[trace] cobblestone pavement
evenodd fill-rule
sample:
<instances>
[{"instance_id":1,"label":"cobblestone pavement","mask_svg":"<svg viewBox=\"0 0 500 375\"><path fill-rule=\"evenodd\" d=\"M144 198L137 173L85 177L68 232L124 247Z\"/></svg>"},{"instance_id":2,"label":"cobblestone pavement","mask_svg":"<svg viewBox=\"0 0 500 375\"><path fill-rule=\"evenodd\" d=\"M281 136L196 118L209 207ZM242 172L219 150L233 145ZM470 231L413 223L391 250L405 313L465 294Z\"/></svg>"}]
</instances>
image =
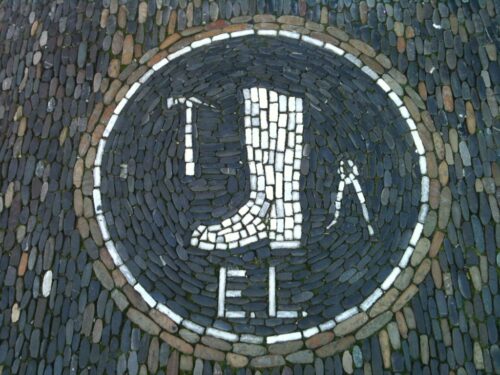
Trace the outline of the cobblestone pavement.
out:
<instances>
[{"instance_id":1,"label":"cobblestone pavement","mask_svg":"<svg viewBox=\"0 0 500 375\"><path fill-rule=\"evenodd\" d=\"M59 0L46 3L10 1L0 3L0 374L383 374L500 374L498 267L500 262L499 159L499 3L491 0L460 1L248 0L135 0L73 1Z\"/></svg>"}]
</instances>

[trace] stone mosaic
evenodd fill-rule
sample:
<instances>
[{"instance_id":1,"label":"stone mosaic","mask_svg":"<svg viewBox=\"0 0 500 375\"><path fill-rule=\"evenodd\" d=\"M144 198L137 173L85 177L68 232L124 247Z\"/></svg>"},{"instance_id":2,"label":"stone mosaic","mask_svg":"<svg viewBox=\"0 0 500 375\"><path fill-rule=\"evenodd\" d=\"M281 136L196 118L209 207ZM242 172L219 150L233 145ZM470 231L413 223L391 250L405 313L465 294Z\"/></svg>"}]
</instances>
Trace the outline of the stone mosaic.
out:
<instances>
[{"instance_id":1,"label":"stone mosaic","mask_svg":"<svg viewBox=\"0 0 500 375\"><path fill-rule=\"evenodd\" d=\"M293 32L258 29L237 31L199 40L157 62L130 89L114 110L97 149L94 173L94 204L103 239L114 263L149 305L195 333L211 335L231 341L269 343L297 340L329 329L359 312L368 310L390 287L407 263L421 234L428 208L428 176L422 141L405 105L382 78L355 56L331 44ZM314 61L303 62L313 55Z\"/></svg>"},{"instance_id":2,"label":"stone mosaic","mask_svg":"<svg viewBox=\"0 0 500 375\"><path fill-rule=\"evenodd\" d=\"M22 2L16 0L0 3L0 374L192 374L385 374L394 373L491 374L500 372L498 273L499 258L498 159L498 5L491 0L422 2L356 1L150 1L130 0Z\"/></svg>"}]
</instances>

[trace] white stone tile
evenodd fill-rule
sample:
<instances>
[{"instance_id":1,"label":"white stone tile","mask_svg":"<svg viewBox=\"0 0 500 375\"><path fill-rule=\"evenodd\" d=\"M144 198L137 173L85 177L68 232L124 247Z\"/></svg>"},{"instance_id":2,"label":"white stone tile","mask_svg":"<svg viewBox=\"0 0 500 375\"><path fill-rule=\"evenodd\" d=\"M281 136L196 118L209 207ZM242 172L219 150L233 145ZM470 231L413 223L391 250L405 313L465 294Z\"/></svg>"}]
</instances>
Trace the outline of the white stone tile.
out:
<instances>
[{"instance_id":1,"label":"white stone tile","mask_svg":"<svg viewBox=\"0 0 500 375\"><path fill-rule=\"evenodd\" d=\"M277 311L276 317L279 318L297 318L298 316L298 312L296 311Z\"/></svg>"},{"instance_id":2,"label":"white stone tile","mask_svg":"<svg viewBox=\"0 0 500 375\"><path fill-rule=\"evenodd\" d=\"M415 227L412 235L409 242L411 246L416 246L416 244L421 235L421 234L423 230L423 224L421 223L417 223Z\"/></svg>"},{"instance_id":3,"label":"white stone tile","mask_svg":"<svg viewBox=\"0 0 500 375\"><path fill-rule=\"evenodd\" d=\"M306 35L302 35L302 40L307 43L320 47L323 47L324 43L324 42L318 39L310 37Z\"/></svg>"},{"instance_id":4,"label":"white stone tile","mask_svg":"<svg viewBox=\"0 0 500 375\"><path fill-rule=\"evenodd\" d=\"M367 311L383 294L382 290L379 288L378 288L364 300L360 306L363 311Z\"/></svg>"},{"instance_id":5,"label":"white stone tile","mask_svg":"<svg viewBox=\"0 0 500 375\"><path fill-rule=\"evenodd\" d=\"M226 234L225 237L226 242L229 242L238 241L240 238L239 234L234 232L232 233Z\"/></svg>"},{"instance_id":6,"label":"white stone tile","mask_svg":"<svg viewBox=\"0 0 500 375\"><path fill-rule=\"evenodd\" d=\"M202 46L210 44L212 42L210 38L206 38L199 40L192 43L191 42L191 46L193 49L198 48Z\"/></svg>"},{"instance_id":7,"label":"white stone tile","mask_svg":"<svg viewBox=\"0 0 500 375\"><path fill-rule=\"evenodd\" d=\"M213 328L207 328L206 333L207 335L231 342L237 342L239 338L240 337L236 334L228 332Z\"/></svg>"},{"instance_id":8,"label":"white stone tile","mask_svg":"<svg viewBox=\"0 0 500 375\"><path fill-rule=\"evenodd\" d=\"M422 204L420 208L418 218L418 222L424 224L429 210L429 205L427 204Z\"/></svg>"},{"instance_id":9,"label":"white stone tile","mask_svg":"<svg viewBox=\"0 0 500 375\"><path fill-rule=\"evenodd\" d=\"M120 271L127 281L131 286L134 286L137 282L135 278L130 271L127 266L123 264L124 265L119 266Z\"/></svg>"},{"instance_id":10,"label":"white stone tile","mask_svg":"<svg viewBox=\"0 0 500 375\"><path fill-rule=\"evenodd\" d=\"M280 30L279 33L280 36L282 36L294 39L298 39L300 38L300 34L296 32L284 30Z\"/></svg>"},{"instance_id":11,"label":"white stone tile","mask_svg":"<svg viewBox=\"0 0 500 375\"><path fill-rule=\"evenodd\" d=\"M115 125L116 121L118 118L118 116L114 114L113 114L107 124L105 129L103 133L103 137L105 138L109 137L109 136Z\"/></svg>"},{"instance_id":12,"label":"white stone tile","mask_svg":"<svg viewBox=\"0 0 500 375\"><path fill-rule=\"evenodd\" d=\"M117 267L121 266L123 263L123 262L120 256L117 251L113 241L110 240L105 243L105 245L114 263Z\"/></svg>"},{"instance_id":13,"label":"white stone tile","mask_svg":"<svg viewBox=\"0 0 500 375\"><path fill-rule=\"evenodd\" d=\"M406 106L401 106L399 109L401 114L403 118L408 119L410 116L410 114Z\"/></svg>"},{"instance_id":14,"label":"white stone tile","mask_svg":"<svg viewBox=\"0 0 500 375\"><path fill-rule=\"evenodd\" d=\"M299 225L295 225L293 231L293 238L295 239L299 239L300 241L302 234L302 226L300 225L302 222L301 218L299 221L296 218L296 224L300 224Z\"/></svg>"},{"instance_id":15,"label":"white stone tile","mask_svg":"<svg viewBox=\"0 0 500 375\"><path fill-rule=\"evenodd\" d=\"M217 234L214 232L209 232L208 235L208 241L212 243L215 243L216 242Z\"/></svg>"},{"instance_id":16,"label":"white stone tile","mask_svg":"<svg viewBox=\"0 0 500 375\"><path fill-rule=\"evenodd\" d=\"M265 109L268 108L268 96L267 89L263 88L258 88L258 90L259 104L261 109ZM263 111L264 113L266 112L264 111Z\"/></svg>"},{"instance_id":17,"label":"white stone tile","mask_svg":"<svg viewBox=\"0 0 500 375\"><path fill-rule=\"evenodd\" d=\"M357 179L354 175L355 174L349 174L349 179L350 179L352 184L354 188L356 193L361 193L362 191L361 187Z\"/></svg>"},{"instance_id":18,"label":"white stone tile","mask_svg":"<svg viewBox=\"0 0 500 375\"><path fill-rule=\"evenodd\" d=\"M252 222L255 218L255 217L251 212L247 214L241 219L242 224L246 226ZM251 208L253 209L251 210L257 209L259 208L255 206Z\"/></svg>"},{"instance_id":19,"label":"white stone tile","mask_svg":"<svg viewBox=\"0 0 500 375\"><path fill-rule=\"evenodd\" d=\"M394 282L397 276L400 274L401 270L399 267L395 267L387 277L382 284L381 287L384 291L390 288Z\"/></svg>"},{"instance_id":20,"label":"white stone tile","mask_svg":"<svg viewBox=\"0 0 500 375\"><path fill-rule=\"evenodd\" d=\"M287 104L287 96L283 95L279 95L279 110L281 113L285 113L288 111ZM284 116L280 115L279 123L280 121L284 121L280 119ZM286 124L286 120L285 122L283 125L279 125L284 127ZM283 117L286 119L286 115Z\"/></svg>"},{"instance_id":21,"label":"white stone tile","mask_svg":"<svg viewBox=\"0 0 500 375\"><path fill-rule=\"evenodd\" d=\"M426 175L427 173L427 161L425 156L419 156L419 165L421 174Z\"/></svg>"},{"instance_id":22,"label":"white stone tile","mask_svg":"<svg viewBox=\"0 0 500 375\"><path fill-rule=\"evenodd\" d=\"M217 243L215 246L216 249L219 250L226 250L228 249L228 245L224 243L220 242L222 243ZM198 246L201 250L203 248L199 246ZM210 250L212 249L208 249L206 250Z\"/></svg>"},{"instance_id":23,"label":"white stone tile","mask_svg":"<svg viewBox=\"0 0 500 375\"><path fill-rule=\"evenodd\" d=\"M139 83L142 84L143 84L153 75L154 71L153 69L149 69L139 80Z\"/></svg>"},{"instance_id":24,"label":"white stone tile","mask_svg":"<svg viewBox=\"0 0 500 375\"><path fill-rule=\"evenodd\" d=\"M335 317L335 321L338 323L342 322L342 321L346 320L359 312L357 307L353 307L349 309L340 314L339 314Z\"/></svg>"},{"instance_id":25,"label":"white stone tile","mask_svg":"<svg viewBox=\"0 0 500 375\"><path fill-rule=\"evenodd\" d=\"M271 250L272 249L288 249L299 248L300 246L300 241L274 241L270 243Z\"/></svg>"},{"instance_id":26,"label":"white stone tile","mask_svg":"<svg viewBox=\"0 0 500 375\"><path fill-rule=\"evenodd\" d=\"M262 147L265 149L269 148L269 132L267 131L262 131L261 138Z\"/></svg>"},{"instance_id":27,"label":"white stone tile","mask_svg":"<svg viewBox=\"0 0 500 375\"><path fill-rule=\"evenodd\" d=\"M186 108L185 114L186 116L186 126L190 125L191 127L192 125L192 108Z\"/></svg>"},{"instance_id":28,"label":"white stone tile","mask_svg":"<svg viewBox=\"0 0 500 375\"><path fill-rule=\"evenodd\" d=\"M304 338L308 338L320 332L318 327L311 327L311 328L304 330L303 333Z\"/></svg>"},{"instance_id":29,"label":"white stone tile","mask_svg":"<svg viewBox=\"0 0 500 375\"><path fill-rule=\"evenodd\" d=\"M50 294L52 286L53 280L53 272L50 270L48 270L44 275L42 282L42 293L43 297L48 297Z\"/></svg>"},{"instance_id":30,"label":"white stone tile","mask_svg":"<svg viewBox=\"0 0 500 375\"><path fill-rule=\"evenodd\" d=\"M93 168L93 173L94 187L99 188L101 184L101 173L100 168L101 167L97 166Z\"/></svg>"},{"instance_id":31,"label":"white stone tile","mask_svg":"<svg viewBox=\"0 0 500 375\"><path fill-rule=\"evenodd\" d=\"M387 93L391 90L389 85L382 79L381 78L376 81L377 85L382 88L383 91Z\"/></svg>"},{"instance_id":32,"label":"white stone tile","mask_svg":"<svg viewBox=\"0 0 500 375\"><path fill-rule=\"evenodd\" d=\"M177 99L171 98L167 98L167 108L169 108L169 109L174 105L178 104L178 103Z\"/></svg>"},{"instance_id":33,"label":"white stone tile","mask_svg":"<svg viewBox=\"0 0 500 375\"><path fill-rule=\"evenodd\" d=\"M240 338L240 342L256 344L260 344L264 342L264 338L260 336L257 336L249 334L242 334Z\"/></svg>"},{"instance_id":34,"label":"white stone tile","mask_svg":"<svg viewBox=\"0 0 500 375\"><path fill-rule=\"evenodd\" d=\"M189 320L185 319L182 321L182 325L186 328L200 335L204 334L205 328Z\"/></svg>"},{"instance_id":35,"label":"white stone tile","mask_svg":"<svg viewBox=\"0 0 500 375\"><path fill-rule=\"evenodd\" d=\"M97 151L94 163L95 166L100 166L102 162L103 152L104 154L104 149L106 144L106 140L105 139L101 139L99 142Z\"/></svg>"},{"instance_id":36,"label":"white stone tile","mask_svg":"<svg viewBox=\"0 0 500 375\"><path fill-rule=\"evenodd\" d=\"M266 216L270 206L270 203L268 202L264 202L264 203L261 208L261 209L258 214L258 216L262 218ZM266 194L269 198L270 199L274 199L274 192L272 189L272 187L266 187ZM271 191L271 193L268 193L268 189L272 190Z\"/></svg>"},{"instance_id":37,"label":"white stone tile","mask_svg":"<svg viewBox=\"0 0 500 375\"><path fill-rule=\"evenodd\" d=\"M127 179L128 175L128 164L124 163L120 164L120 173L119 175L120 179L124 180Z\"/></svg>"},{"instance_id":38,"label":"white stone tile","mask_svg":"<svg viewBox=\"0 0 500 375\"><path fill-rule=\"evenodd\" d=\"M108 231L106 222L104 216L101 214L97 214L96 217L98 224L100 228L103 240L106 241L110 239L109 233Z\"/></svg>"},{"instance_id":39,"label":"white stone tile","mask_svg":"<svg viewBox=\"0 0 500 375\"><path fill-rule=\"evenodd\" d=\"M389 94L389 98L393 101L396 106L399 107L403 104L402 100L400 98L395 92L391 91Z\"/></svg>"},{"instance_id":40,"label":"white stone tile","mask_svg":"<svg viewBox=\"0 0 500 375\"><path fill-rule=\"evenodd\" d=\"M188 162L193 162L194 158L193 154L193 150L189 148L186 148L185 150L184 159L185 157L185 162L190 163Z\"/></svg>"},{"instance_id":41,"label":"white stone tile","mask_svg":"<svg viewBox=\"0 0 500 375\"><path fill-rule=\"evenodd\" d=\"M232 32L231 35L232 38L245 36L249 35L253 35L255 33L253 29L247 29L249 30L244 30Z\"/></svg>"},{"instance_id":42,"label":"white stone tile","mask_svg":"<svg viewBox=\"0 0 500 375\"><path fill-rule=\"evenodd\" d=\"M292 191L291 184L289 183L285 183L284 192L284 197L285 201L291 201L292 199Z\"/></svg>"},{"instance_id":43,"label":"white stone tile","mask_svg":"<svg viewBox=\"0 0 500 375\"><path fill-rule=\"evenodd\" d=\"M276 36L278 35L277 30L258 30L257 33L258 35L269 36Z\"/></svg>"},{"instance_id":44,"label":"white stone tile","mask_svg":"<svg viewBox=\"0 0 500 375\"><path fill-rule=\"evenodd\" d=\"M135 93L140 86L141 84L139 82L135 82L130 88L127 92L125 96L128 99L130 99Z\"/></svg>"},{"instance_id":45,"label":"white stone tile","mask_svg":"<svg viewBox=\"0 0 500 375\"><path fill-rule=\"evenodd\" d=\"M114 114L119 115L127 103L128 102L127 98L123 98L119 103L115 109L114 112Z\"/></svg>"},{"instance_id":46,"label":"white stone tile","mask_svg":"<svg viewBox=\"0 0 500 375\"><path fill-rule=\"evenodd\" d=\"M344 57L358 67L361 68L363 64L362 61L355 56L349 53L346 53L344 56Z\"/></svg>"},{"instance_id":47,"label":"white stone tile","mask_svg":"<svg viewBox=\"0 0 500 375\"><path fill-rule=\"evenodd\" d=\"M409 118L408 118L406 122L407 122L407 124L411 131L416 131L417 129L416 125L413 119Z\"/></svg>"},{"instance_id":48,"label":"white stone tile","mask_svg":"<svg viewBox=\"0 0 500 375\"><path fill-rule=\"evenodd\" d=\"M296 114L296 118L299 118L299 116L302 116L303 106L303 102L302 98L296 98L295 103L295 109L297 113Z\"/></svg>"},{"instance_id":49,"label":"white stone tile","mask_svg":"<svg viewBox=\"0 0 500 375\"><path fill-rule=\"evenodd\" d=\"M244 270L230 269L228 270L227 271L227 277L246 277L246 272L248 271Z\"/></svg>"},{"instance_id":50,"label":"white stone tile","mask_svg":"<svg viewBox=\"0 0 500 375\"><path fill-rule=\"evenodd\" d=\"M411 134L413 138L417 151L418 154L420 155L424 155L425 153L425 149L423 145L422 141L417 131L411 131Z\"/></svg>"},{"instance_id":51,"label":"white stone tile","mask_svg":"<svg viewBox=\"0 0 500 375\"><path fill-rule=\"evenodd\" d=\"M296 98L294 97L288 97L288 111L291 112L295 112L296 108ZM294 118L294 116L290 116L290 118Z\"/></svg>"},{"instance_id":52,"label":"white stone tile","mask_svg":"<svg viewBox=\"0 0 500 375\"><path fill-rule=\"evenodd\" d=\"M249 207L252 206L248 204L251 202L247 202L247 204L246 205L241 207L238 211L238 213L240 216L244 216L248 211L249 213Z\"/></svg>"},{"instance_id":53,"label":"white stone tile","mask_svg":"<svg viewBox=\"0 0 500 375\"><path fill-rule=\"evenodd\" d=\"M245 246L249 245L254 242L258 241L258 236L254 235L247 238L242 239L240 242L240 246Z\"/></svg>"},{"instance_id":54,"label":"white stone tile","mask_svg":"<svg viewBox=\"0 0 500 375\"><path fill-rule=\"evenodd\" d=\"M365 204L364 205L364 197L361 193L361 197L360 195L359 199L361 203L363 216L366 222L369 222L369 217L368 210ZM361 202L362 200L363 202Z\"/></svg>"},{"instance_id":55,"label":"white stone tile","mask_svg":"<svg viewBox=\"0 0 500 375\"><path fill-rule=\"evenodd\" d=\"M428 176L424 176L422 177L421 188L421 202L428 202L429 198L430 186L430 180Z\"/></svg>"},{"instance_id":56,"label":"white stone tile","mask_svg":"<svg viewBox=\"0 0 500 375\"><path fill-rule=\"evenodd\" d=\"M294 340L298 340L302 338L302 336L300 332L294 332L290 333L278 335L270 336L269 335L266 339L267 344L272 344L282 342L290 341Z\"/></svg>"},{"instance_id":57,"label":"white stone tile","mask_svg":"<svg viewBox=\"0 0 500 375\"><path fill-rule=\"evenodd\" d=\"M152 296L143 288L141 284L136 284L134 287L134 288L141 296L146 303L152 308L153 308L156 306L156 302Z\"/></svg>"},{"instance_id":58,"label":"white stone tile","mask_svg":"<svg viewBox=\"0 0 500 375\"><path fill-rule=\"evenodd\" d=\"M195 174L195 163L186 163L186 172L185 172L187 176L194 176Z\"/></svg>"},{"instance_id":59,"label":"white stone tile","mask_svg":"<svg viewBox=\"0 0 500 375\"><path fill-rule=\"evenodd\" d=\"M293 179L293 168L291 165L287 164L286 165L284 171L284 180L287 181L291 182ZM286 153L286 150L285 152L285 160L287 160L286 158L288 157L289 159L288 160L292 159L293 161L293 156Z\"/></svg>"},{"instance_id":60,"label":"white stone tile","mask_svg":"<svg viewBox=\"0 0 500 375\"><path fill-rule=\"evenodd\" d=\"M210 251L210 250L214 250L215 247L214 244L213 244L206 242L200 241L199 245L198 246L200 249Z\"/></svg>"},{"instance_id":61,"label":"white stone tile","mask_svg":"<svg viewBox=\"0 0 500 375\"><path fill-rule=\"evenodd\" d=\"M327 331L333 329L336 325L335 321L334 320L330 320L326 322L319 325L319 327L322 332Z\"/></svg>"},{"instance_id":62,"label":"white stone tile","mask_svg":"<svg viewBox=\"0 0 500 375\"><path fill-rule=\"evenodd\" d=\"M174 312L169 308L161 303L158 303L157 307L156 305L156 309L160 312L164 314L174 321L176 324L180 324L182 322L183 318L179 315Z\"/></svg>"},{"instance_id":63,"label":"white stone tile","mask_svg":"<svg viewBox=\"0 0 500 375\"><path fill-rule=\"evenodd\" d=\"M403 255L399 263L399 267L401 268L405 268L408 264L410 258L414 250L414 249L412 246L408 246Z\"/></svg>"},{"instance_id":64,"label":"white stone tile","mask_svg":"<svg viewBox=\"0 0 500 375\"><path fill-rule=\"evenodd\" d=\"M338 47L330 43L325 43L324 48L325 48L331 51L340 56L343 56L345 52L345 51Z\"/></svg>"},{"instance_id":65,"label":"white stone tile","mask_svg":"<svg viewBox=\"0 0 500 375\"><path fill-rule=\"evenodd\" d=\"M159 70L167 64L168 64L169 60L169 59L165 57L166 58L164 58L155 64L154 63L153 67L152 67L154 71L158 71Z\"/></svg>"},{"instance_id":66,"label":"white stone tile","mask_svg":"<svg viewBox=\"0 0 500 375\"><path fill-rule=\"evenodd\" d=\"M258 103L253 103L251 108L251 112L252 116L255 116L252 119L252 125L255 126L260 126L259 119L259 113L260 109Z\"/></svg>"},{"instance_id":67,"label":"white stone tile","mask_svg":"<svg viewBox=\"0 0 500 375\"><path fill-rule=\"evenodd\" d=\"M191 241L190 242L192 246L197 247L199 243L199 239L195 237L194 238L194 234L191 238Z\"/></svg>"},{"instance_id":68,"label":"white stone tile","mask_svg":"<svg viewBox=\"0 0 500 375\"><path fill-rule=\"evenodd\" d=\"M273 122L277 122L278 120L278 104L276 103L271 103L269 113L269 121Z\"/></svg>"},{"instance_id":69,"label":"white stone tile","mask_svg":"<svg viewBox=\"0 0 500 375\"><path fill-rule=\"evenodd\" d=\"M232 225L233 224L231 219L229 218L226 219L221 222L222 227L225 228L231 227Z\"/></svg>"},{"instance_id":70,"label":"white stone tile","mask_svg":"<svg viewBox=\"0 0 500 375\"><path fill-rule=\"evenodd\" d=\"M169 55L168 58L170 61L179 57L191 51L193 49L189 46L187 46Z\"/></svg>"},{"instance_id":71,"label":"white stone tile","mask_svg":"<svg viewBox=\"0 0 500 375\"><path fill-rule=\"evenodd\" d=\"M295 129L296 125L296 118L295 118L292 113L289 117L288 115L288 120L287 129L290 131L288 135L289 140L291 140L292 139L294 143L295 141L295 133L293 130ZM295 144L289 146L293 149L295 146Z\"/></svg>"},{"instance_id":72,"label":"white stone tile","mask_svg":"<svg viewBox=\"0 0 500 375\"><path fill-rule=\"evenodd\" d=\"M293 165L294 169L299 170L300 170L301 165L301 161L302 162L300 158L296 157L294 160L294 164ZM297 154L297 155L301 155L299 154L301 153Z\"/></svg>"},{"instance_id":73,"label":"white stone tile","mask_svg":"<svg viewBox=\"0 0 500 375\"><path fill-rule=\"evenodd\" d=\"M276 278L275 267L269 267L268 286L268 294L269 298L268 305L268 312L271 317L277 316L276 315Z\"/></svg>"},{"instance_id":74,"label":"white stone tile","mask_svg":"<svg viewBox=\"0 0 500 375\"><path fill-rule=\"evenodd\" d=\"M229 33L222 33L224 34L220 34L212 37L212 40L213 42L227 39L231 36L230 35Z\"/></svg>"},{"instance_id":75,"label":"white stone tile","mask_svg":"<svg viewBox=\"0 0 500 375\"><path fill-rule=\"evenodd\" d=\"M257 87L252 87L250 90L250 97L252 102L254 103L258 103L259 101L259 91ZM258 113L260 108L257 105L257 112L255 113ZM252 111L253 113L253 110Z\"/></svg>"},{"instance_id":76,"label":"white stone tile","mask_svg":"<svg viewBox=\"0 0 500 375\"><path fill-rule=\"evenodd\" d=\"M251 190L256 190L257 188L257 176L255 175L250 175L250 186Z\"/></svg>"},{"instance_id":77,"label":"white stone tile","mask_svg":"<svg viewBox=\"0 0 500 375\"><path fill-rule=\"evenodd\" d=\"M100 190L96 188L97 189L93 189L93 199L94 209L97 215L98 214L102 214L103 211L102 206L102 201L101 194Z\"/></svg>"},{"instance_id":78,"label":"white stone tile","mask_svg":"<svg viewBox=\"0 0 500 375\"><path fill-rule=\"evenodd\" d=\"M226 311L225 313L225 317L230 318L245 318L246 316L246 315L245 311Z\"/></svg>"},{"instance_id":79,"label":"white stone tile","mask_svg":"<svg viewBox=\"0 0 500 375\"><path fill-rule=\"evenodd\" d=\"M377 73L367 66L366 65L361 68L361 69L364 73L374 80L377 80L379 77Z\"/></svg>"},{"instance_id":80,"label":"white stone tile","mask_svg":"<svg viewBox=\"0 0 500 375\"><path fill-rule=\"evenodd\" d=\"M279 152L283 152L285 151L286 135L286 129L282 127L278 129L277 144L276 150Z\"/></svg>"}]
</instances>

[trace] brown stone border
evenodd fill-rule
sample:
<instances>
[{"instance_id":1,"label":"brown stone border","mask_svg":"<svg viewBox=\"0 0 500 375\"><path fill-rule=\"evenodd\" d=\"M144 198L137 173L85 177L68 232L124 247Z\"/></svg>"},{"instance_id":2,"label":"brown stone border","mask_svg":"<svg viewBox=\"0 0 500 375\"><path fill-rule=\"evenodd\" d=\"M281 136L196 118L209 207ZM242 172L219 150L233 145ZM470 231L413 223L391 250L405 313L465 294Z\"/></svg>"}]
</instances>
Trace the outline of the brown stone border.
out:
<instances>
[{"instance_id":1,"label":"brown stone border","mask_svg":"<svg viewBox=\"0 0 500 375\"><path fill-rule=\"evenodd\" d=\"M447 180L439 180L438 169L448 169L444 153L444 141L435 128L431 116L425 109L425 99L407 84L405 75L393 68L390 59L363 42L352 38L340 29L309 22L300 17L288 16L257 15L253 17L239 17L229 21L217 21L202 27L194 27L168 36L158 48L147 52L139 59L137 67L127 75L128 65L118 73L116 59L111 60L108 75L116 79L103 78L98 86L103 93L104 104L97 104L89 119L86 131L82 136L73 175L75 211L78 220L77 225L83 239L91 237L99 248L99 259L95 260L93 266L96 276L109 291L118 308L145 332L158 336L180 352L204 359L228 363L231 367L243 367L249 365L255 368L280 366L286 363L311 363L314 356L326 357L350 348L357 341L370 336L385 326L394 316L418 291L417 285L421 283L431 268L431 259L435 257L442 243L450 214L451 191L447 186ZM383 78L402 99L416 124L425 149L430 182L429 211L422 236L418 242L409 264L400 274L391 288L366 312L359 313L340 323L332 330L319 333L307 339L268 345L232 343L210 336L199 336L195 333L179 326L169 318L148 307L142 298L127 282L115 265L104 245L94 212L90 210L92 197L93 181L92 170L99 141L118 102L124 97L130 86L142 76L147 70L164 57L185 47L195 41L227 32L241 31L247 29L269 29L293 31L336 45L355 56ZM124 51L121 56L122 63L125 57Z\"/></svg>"}]
</instances>

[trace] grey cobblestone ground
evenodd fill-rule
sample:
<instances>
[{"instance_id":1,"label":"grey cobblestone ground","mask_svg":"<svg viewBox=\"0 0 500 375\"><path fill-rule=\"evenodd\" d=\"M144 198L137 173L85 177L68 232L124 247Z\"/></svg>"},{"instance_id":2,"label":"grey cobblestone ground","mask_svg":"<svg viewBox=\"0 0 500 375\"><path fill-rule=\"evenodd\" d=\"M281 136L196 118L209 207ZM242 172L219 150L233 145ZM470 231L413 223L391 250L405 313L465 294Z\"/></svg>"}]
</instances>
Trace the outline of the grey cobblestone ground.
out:
<instances>
[{"instance_id":1,"label":"grey cobblestone ground","mask_svg":"<svg viewBox=\"0 0 500 375\"><path fill-rule=\"evenodd\" d=\"M228 0L70 1L61 0L50 2L4 1L0 5L0 374L176 374L180 372L199 374L371 374L394 373L429 374L500 374L499 321L500 316L499 275L500 220L499 201L499 107L500 69L498 63L500 3L490 0L462 1L352 1ZM298 344L291 342L269 349L272 355L263 356L258 346L247 348L238 356L226 341L189 333L169 320L147 315L148 306L118 272L105 249L92 204L92 170L104 128L118 102L141 75L163 57L204 36L244 30L248 28L289 30L320 38L360 57L364 64L385 77L396 94L402 97L417 125L424 147L429 179L429 212L423 231L425 239L413 255L408 272L403 272L378 306L381 314L354 333L369 317L363 312L333 332Z\"/></svg>"}]
</instances>

